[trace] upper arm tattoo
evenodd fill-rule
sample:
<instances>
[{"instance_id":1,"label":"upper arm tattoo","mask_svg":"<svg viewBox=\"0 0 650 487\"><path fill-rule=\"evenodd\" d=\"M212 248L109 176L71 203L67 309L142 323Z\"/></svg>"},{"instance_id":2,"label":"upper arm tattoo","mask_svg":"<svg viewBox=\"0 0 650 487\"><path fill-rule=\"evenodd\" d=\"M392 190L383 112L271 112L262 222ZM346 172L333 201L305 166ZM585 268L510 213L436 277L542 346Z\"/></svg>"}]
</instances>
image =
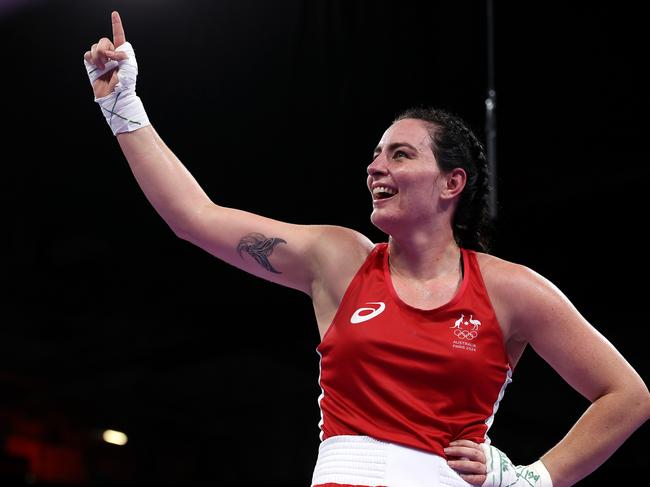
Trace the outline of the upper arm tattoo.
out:
<instances>
[{"instance_id":1,"label":"upper arm tattoo","mask_svg":"<svg viewBox=\"0 0 650 487\"><path fill-rule=\"evenodd\" d=\"M287 243L286 241L280 238L268 238L260 233L252 233L243 237L238 244L237 250L241 258L243 259L242 251L249 254L263 267L270 272L280 274L281 272L276 270L269 261L269 255L273 253L274 247L280 243Z\"/></svg>"}]
</instances>

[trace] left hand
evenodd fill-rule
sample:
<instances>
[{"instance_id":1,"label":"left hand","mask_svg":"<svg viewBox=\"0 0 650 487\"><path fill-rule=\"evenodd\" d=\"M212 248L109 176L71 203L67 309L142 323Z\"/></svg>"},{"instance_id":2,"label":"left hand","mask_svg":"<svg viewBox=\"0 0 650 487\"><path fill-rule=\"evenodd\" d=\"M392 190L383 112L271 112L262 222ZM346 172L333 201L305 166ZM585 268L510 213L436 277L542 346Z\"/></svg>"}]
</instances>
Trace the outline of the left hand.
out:
<instances>
[{"instance_id":1,"label":"left hand","mask_svg":"<svg viewBox=\"0 0 650 487\"><path fill-rule=\"evenodd\" d=\"M91 50L84 53L84 59L88 65L95 68L92 71L98 70L99 73L106 68L106 64L112 61L122 61L128 59L128 55L126 52L115 50L126 43L125 34L121 19L119 13L115 11L111 15L112 21L113 41L105 37L101 38L98 42L92 45ZM115 87L119 82L117 65L115 67L98 77L91 77L95 98L102 98L112 93Z\"/></svg>"},{"instance_id":2,"label":"left hand","mask_svg":"<svg viewBox=\"0 0 650 487\"><path fill-rule=\"evenodd\" d=\"M451 442L444 450L448 458L448 465L457 472L462 479L471 484L480 486L485 482L487 469L485 454L480 444L467 440L457 440Z\"/></svg>"}]
</instances>

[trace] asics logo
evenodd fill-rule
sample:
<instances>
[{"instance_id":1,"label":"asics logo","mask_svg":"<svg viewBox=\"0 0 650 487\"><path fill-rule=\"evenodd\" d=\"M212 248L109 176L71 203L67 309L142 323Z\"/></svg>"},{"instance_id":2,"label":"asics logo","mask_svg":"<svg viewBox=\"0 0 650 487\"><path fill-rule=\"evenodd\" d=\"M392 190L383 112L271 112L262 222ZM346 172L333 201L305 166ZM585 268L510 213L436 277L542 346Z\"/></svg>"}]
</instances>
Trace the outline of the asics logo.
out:
<instances>
[{"instance_id":1,"label":"asics logo","mask_svg":"<svg viewBox=\"0 0 650 487\"><path fill-rule=\"evenodd\" d=\"M384 311L386 307L385 303L381 302L369 302L365 304L372 305L379 305L378 309L373 307L374 308L363 307L356 310L350 318L350 322L353 324L358 324L369 320L376 317ZM368 314L361 314L366 313Z\"/></svg>"}]
</instances>

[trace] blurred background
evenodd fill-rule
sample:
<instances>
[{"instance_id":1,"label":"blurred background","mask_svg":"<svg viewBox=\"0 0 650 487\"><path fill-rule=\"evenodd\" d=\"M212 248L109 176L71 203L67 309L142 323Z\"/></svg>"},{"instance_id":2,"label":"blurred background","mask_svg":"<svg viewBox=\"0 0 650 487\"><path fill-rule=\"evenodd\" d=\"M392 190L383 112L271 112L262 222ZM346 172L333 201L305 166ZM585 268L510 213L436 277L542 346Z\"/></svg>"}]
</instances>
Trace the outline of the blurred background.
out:
<instances>
[{"instance_id":1,"label":"blurred background","mask_svg":"<svg viewBox=\"0 0 650 487\"><path fill-rule=\"evenodd\" d=\"M387 238L370 224L371 201L364 183L371 152L396 113L411 105L433 105L460 114L485 141L487 81L486 1L234 0L0 0L2 163L0 189L3 227L0 353L0 485L246 485L309 486L318 446L318 334L309 297L246 275L174 236L142 195L93 98L81 55L102 36L111 36L110 10L118 9L139 61L138 92L155 127L216 203L295 223L325 223L353 227L378 242ZM648 102L646 21L637 2L510 2L494 1L498 185L495 255L530 266L554 282L647 380L646 301L648 264L643 249L648 203ZM561 439L589 404L529 349L519 364L489 436L516 463L530 463ZM579 485L634 485L647 462L648 429L644 425L598 470ZM122 447L102 438L107 429L123 432L129 439Z\"/></svg>"}]
</instances>

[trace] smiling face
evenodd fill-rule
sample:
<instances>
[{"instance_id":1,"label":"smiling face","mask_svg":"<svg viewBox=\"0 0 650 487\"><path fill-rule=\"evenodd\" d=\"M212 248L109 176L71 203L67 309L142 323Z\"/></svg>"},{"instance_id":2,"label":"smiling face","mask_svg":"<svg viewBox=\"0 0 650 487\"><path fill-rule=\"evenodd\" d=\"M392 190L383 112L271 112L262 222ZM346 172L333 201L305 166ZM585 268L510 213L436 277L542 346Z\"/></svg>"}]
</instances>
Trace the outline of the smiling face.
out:
<instances>
[{"instance_id":1,"label":"smiling face","mask_svg":"<svg viewBox=\"0 0 650 487\"><path fill-rule=\"evenodd\" d=\"M413 226L432 222L434 218L442 213L449 213L449 204L460 192L464 184L463 173L459 180L455 171L449 174L442 174L432 150L429 128L426 122L416 119L404 119L395 123L385 131L374 153L372 163L367 167L368 177L367 183L373 199L373 211L371 217L373 224L389 235L393 235Z\"/></svg>"}]
</instances>

